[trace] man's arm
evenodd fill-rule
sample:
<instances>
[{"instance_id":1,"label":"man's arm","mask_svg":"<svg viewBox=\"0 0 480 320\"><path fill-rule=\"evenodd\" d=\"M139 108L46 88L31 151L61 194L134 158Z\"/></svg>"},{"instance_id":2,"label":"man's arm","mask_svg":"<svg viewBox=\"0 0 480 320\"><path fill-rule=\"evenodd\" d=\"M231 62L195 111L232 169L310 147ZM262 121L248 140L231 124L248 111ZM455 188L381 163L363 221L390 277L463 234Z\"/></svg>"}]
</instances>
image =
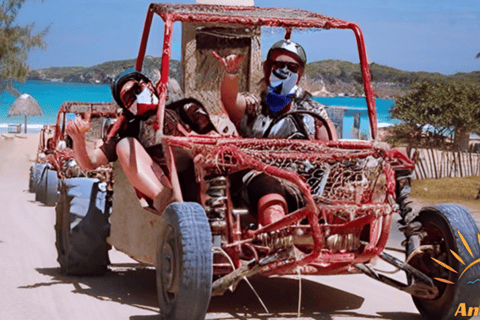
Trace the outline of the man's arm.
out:
<instances>
[{"instance_id":1,"label":"man's arm","mask_svg":"<svg viewBox=\"0 0 480 320\"><path fill-rule=\"evenodd\" d=\"M246 103L245 98L241 95L239 95L238 86L238 72L240 65L243 60L243 56L239 55L230 55L224 58L220 56L217 52L212 52L213 56L220 61L226 72L223 80L221 84L221 101L226 112L233 123L237 125L238 123L244 115L246 110Z\"/></svg>"},{"instance_id":2,"label":"man's arm","mask_svg":"<svg viewBox=\"0 0 480 320\"><path fill-rule=\"evenodd\" d=\"M222 82L221 87L221 100L225 110L231 120L236 126L238 123L245 114L246 106L245 100L243 96L238 94L238 75L226 74Z\"/></svg>"}]
</instances>

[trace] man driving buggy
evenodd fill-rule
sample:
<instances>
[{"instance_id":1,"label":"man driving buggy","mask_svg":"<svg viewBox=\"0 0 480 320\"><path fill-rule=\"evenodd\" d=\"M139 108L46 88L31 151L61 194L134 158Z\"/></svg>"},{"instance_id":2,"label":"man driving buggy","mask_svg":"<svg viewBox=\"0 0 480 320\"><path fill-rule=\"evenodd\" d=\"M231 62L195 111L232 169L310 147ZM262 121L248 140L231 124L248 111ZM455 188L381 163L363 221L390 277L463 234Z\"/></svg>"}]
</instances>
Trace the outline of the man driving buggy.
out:
<instances>
[{"instance_id":1,"label":"man driving buggy","mask_svg":"<svg viewBox=\"0 0 480 320\"><path fill-rule=\"evenodd\" d=\"M66 132L72 138L75 157L82 170L92 170L102 165L118 160L127 177L137 191L147 198L155 209L162 212L169 203L176 201L171 185L161 166L164 162L164 156L161 145L155 144L155 136L157 129L156 115L158 104L158 95L151 81L142 73L132 69L128 69L117 77L111 87L112 95L115 101L121 109L117 122L113 126L106 137L95 142L93 147L86 145L85 133L90 129L90 112L69 121L66 126ZM168 135L188 135L193 132L188 125L180 120L178 114L183 115L190 118L191 128L203 133L208 133L213 128L201 104L194 99L185 99L180 101L172 103L172 108L166 109L164 133Z\"/></svg>"},{"instance_id":2,"label":"man driving buggy","mask_svg":"<svg viewBox=\"0 0 480 320\"><path fill-rule=\"evenodd\" d=\"M241 135L245 137L266 137L296 139L307 139L312 138L323 140L336 139L336 132L323 105L313 100L311 94L297 86L304 72L307 59L304 49L298 44L288 39L284 39L275 43L269 50L263 65L264 77L261 84L263 85L260 95L238 92L238 71L243 60L242 56L236 54L223 57L213 51L213 56L219 60L225 70L225 75L221 85L221 101L225 110ZM266 225L279 220L285 216L287 212L291 212L299 208L302 204L301 194L293 187L286 183L266 174L255 171L239 172L243 200L257 213L259 225ZM302 111L311 112L326 120L321 121L306 113L298 114L289 112Z\"/></svg>"}]
</instances>

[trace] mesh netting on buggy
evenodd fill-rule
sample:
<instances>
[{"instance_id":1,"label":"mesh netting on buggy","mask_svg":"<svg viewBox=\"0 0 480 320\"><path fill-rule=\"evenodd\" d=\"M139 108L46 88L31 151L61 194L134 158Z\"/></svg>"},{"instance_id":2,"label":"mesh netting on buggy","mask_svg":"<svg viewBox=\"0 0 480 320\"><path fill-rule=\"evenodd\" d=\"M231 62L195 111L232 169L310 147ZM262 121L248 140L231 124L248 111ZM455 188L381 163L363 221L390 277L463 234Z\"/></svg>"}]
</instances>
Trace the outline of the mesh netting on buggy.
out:
<instances>
[{"instance_id":1,"label":"mesh netting on buggy","mask_svg":"<svg viewBox=\"0 0 480 320\"><path fill-rule=\"evenodd\" d=\"M309 187L312 195L325 201L346 201L354 203L367 203L372 201L372 197L381 199L386 193L385 163L377 150L373 149L345 149L332 147L327 144L314 143L307 141L300 141L268 139L259 140L251 139L244 139L235 141L221 142L214 146L204 145L200 148L196 148L197 160L204 167L218 174L224 175L230 172L248 168L263 170L269 166L288 171L297 173ZM378 198L374 194L379 194Z\"/></svg>"},{"instance_id":2,"label":"mesh netting on buggy","mask_svg":"<svg viewBox=\"0 0 480 320\"><path fill-rule=\"evenodd\" d=\"M237 6L233 7L227 6L205 5L183 4L165 4L159 3L150 5L155 12L161 16L168 14L174 16L176 21L193 22L206 22L210 20L212 22L229 20L233 22L241 18L243 24L249 24L253 26L259 26L263 25L270 26L281 26L288 21L289 27L296 28L306 28L310 27L323 28L348 28L350 23L343 20L299 9L269 8L242 6Z\"/></svg>"}]
</instances>

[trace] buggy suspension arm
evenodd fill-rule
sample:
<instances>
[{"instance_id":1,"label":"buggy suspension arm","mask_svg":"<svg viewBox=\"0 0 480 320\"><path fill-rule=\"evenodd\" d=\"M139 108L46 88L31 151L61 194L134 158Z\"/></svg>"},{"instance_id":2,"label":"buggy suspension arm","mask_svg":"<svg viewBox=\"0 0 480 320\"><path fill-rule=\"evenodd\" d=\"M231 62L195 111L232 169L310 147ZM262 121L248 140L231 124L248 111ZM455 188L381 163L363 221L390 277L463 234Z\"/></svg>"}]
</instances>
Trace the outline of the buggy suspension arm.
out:
<instances>
[{"instance_id":1,"label":"buggy suspension arm","mask_svg":"<svg viewBox=\"0 0 480 320\"><path fill-rule=\"evenodd\" d=\"M239 268L235 270L229 274L222 277L213 282L212 287L212 296L222 296L229 288L232 292L243 278L252 276L260 272L263 266L272 262L279 259L279 254L273 254L275 255L265 257L259 261L254 259Z\"/></svg>"},{"instance_id":2,"label":"buggy suspension arm","mask_svg":"<svg viewBox=\"0 0 480 320\"><path fill-rule=\"evenodd\" d=\"M404 263L396 258L383 252L380 256L383 260L401 269L416 279L422 280L419 282L413 282L410 286L403 283L376 272L366 264L362 263L355 264L355 267L370 277L400 290L408 293L416 297L426 299L432 299L436 298L438 294L438 290L436 286L434 286L432 279L423 273L409 265Z\"/></svg>"}]
</instances>

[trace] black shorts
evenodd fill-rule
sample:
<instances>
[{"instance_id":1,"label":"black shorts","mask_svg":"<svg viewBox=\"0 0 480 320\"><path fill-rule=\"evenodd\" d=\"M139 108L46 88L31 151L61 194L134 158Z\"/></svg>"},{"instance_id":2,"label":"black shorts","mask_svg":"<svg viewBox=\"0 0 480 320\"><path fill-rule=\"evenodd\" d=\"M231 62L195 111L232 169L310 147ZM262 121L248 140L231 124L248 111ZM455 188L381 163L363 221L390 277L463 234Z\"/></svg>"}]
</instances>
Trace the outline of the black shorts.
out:
<instances>
[{"instance_id":1,"label":"black shorts","mask_svg":"<svg viewBox=\"0 0 480 320\"><path fill-rule=\"evenodd\" d=\"M257 213L258 202L263 196L274 193L279 194L286 199L288 206L288 211L292 212L303 206L304 204L303 198L300 191L291 184L287 183L280 179L269 175L251 170L238 172L233 188L240 191L240 197L242 198L243 202L247 204L252 212Z\"/></svg>"}]
</instances>

